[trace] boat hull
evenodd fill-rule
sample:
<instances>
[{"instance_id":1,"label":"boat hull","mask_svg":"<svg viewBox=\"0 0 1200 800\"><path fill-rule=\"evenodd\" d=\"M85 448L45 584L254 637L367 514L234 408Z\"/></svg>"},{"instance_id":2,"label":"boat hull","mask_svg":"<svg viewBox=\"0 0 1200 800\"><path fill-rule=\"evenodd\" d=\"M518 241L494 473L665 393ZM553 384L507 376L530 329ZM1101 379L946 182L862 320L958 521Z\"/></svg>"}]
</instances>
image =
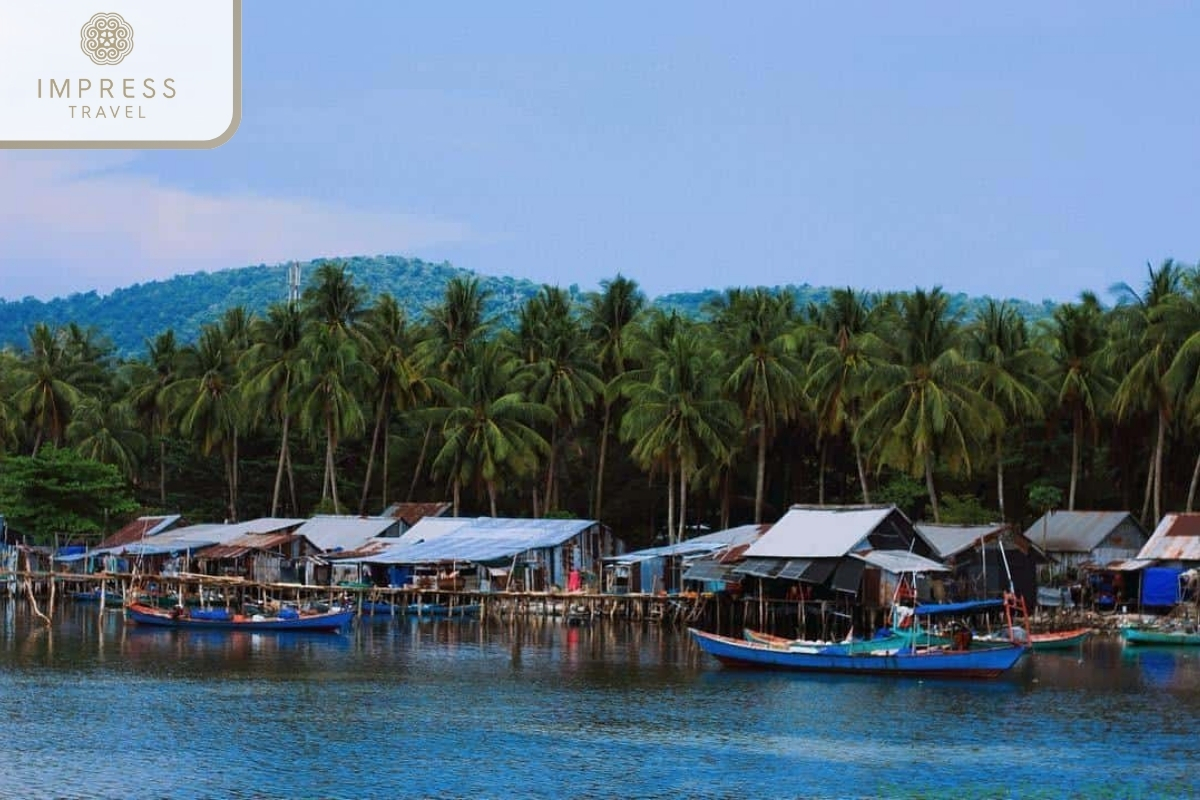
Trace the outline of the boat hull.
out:
<instances>
[{"instance_id":1,"label":"boat hull","mask_svg":"<svg viewBox=\"0 0 1200 800\"><path fill-rule=\"evenodd\" d=\"M360 614L365 617L417 616L440 617L448 617L471 616L478 614L480 609L479 604L468 604L454 605L435 603L413 603L405 605L400 605L377 601L363 601L360 606Z\"/></svg>"},{"instance_id":2,"label":"boat hull","mask_svg":"<svg viewBox=\"0 0 1200 800\"><path fill-rule=\"evenodd\" d=\"M337 611L291 618L267 618L259 619L240 617L229 619L205 619L173 614L148 606L134 604L126 607L126 617L137 625L178 629L244 631L294 631L337 632L349 625L354 617L353 610Z\"/></svg>"},{"instance_id":3,"label":"boat hull","mask_svg":"<svg viewBox=\"0 0 1200 800\"><path fill-rule=\"evenodd\" d=\"M1015 666L1027 649L1018 645L1002 645L979 650L956 650L935 648L901 650L891 653L848 652L836 645L810 652L800 652L689 629L692 636L700 648L726 666L743 668L774 669L822 673L840 673L931 677L995 678Z\"/></svg>"},{"instance_id":4,"label":"boat hull","mask_svg":"<svg viewBox=\"0 0 1200 800\"><path fill-rule=\"evenodd\" d=\"M479 604L465 604L452 606L447 604L413 603L407 607L407 614L418 616L443 617L473 616L478 614L480 609Z\"/></svg>"},{"instance_id":5,"label":"boat hull","mask_svg":"<svg viewBox=\"0 0 1200 800\"><path fill-rule=\"evenodd\" d=\"M1048 651L1073 648L1081 646L1091 635L1091 629L1076 629L1076 630L1040 633L1030 635L1030 643L1034 651Z\"/></svg>"},{"instance_id":6,"label":"boat hull","mask_svg":"<svg viewBox=\"0 0 1200 800\"><path fill-rule=\"evenodd\" d=\"M363 601L360 605L360 612L362 616L394 616L406 614L406 608L390 603L377 601Z\"/></svg>"},{"instance_id":7,"label":"boat hull","mask_svg":"<svg viewBox=\"0 0 1200 800\"><path fill-rule=\"evenodd\" d=\"M73 601L83 603L99 603L101 599L101 593L97 590L73 592L70 596ZM103 598L104 602L107 607L120 607L124 605L124 598L118 593L106 593Z\"/></svg>"},{"instance_id":8,"label":"boat hull","mask_svg":"<svg viewBox=\"0 0 1200 800\"><path fill-rule=\"evenodd\" d=\"M1140 645L1195 646L1200 646L1200 632L1170 631L1163 631L1132 628L1121 628L1121 635L1126 643Z\"/></svg>"}]
</instances>

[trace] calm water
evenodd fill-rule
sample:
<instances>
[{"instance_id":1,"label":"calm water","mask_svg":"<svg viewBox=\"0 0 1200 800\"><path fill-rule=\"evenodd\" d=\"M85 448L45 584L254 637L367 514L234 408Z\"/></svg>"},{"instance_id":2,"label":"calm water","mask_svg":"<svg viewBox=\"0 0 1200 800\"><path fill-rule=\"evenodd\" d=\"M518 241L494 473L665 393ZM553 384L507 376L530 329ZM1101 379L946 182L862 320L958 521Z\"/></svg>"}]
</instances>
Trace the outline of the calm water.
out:
<instances>
[{"instance_id":1,"label":"calm water","mask_svg":"<svg viewBox=\"0 0 1200 800\"><path fill-rule=\"evenodd\" d=\"M66 604L50 631L31 624L22 602L0 601L0 798L421 798L728 798L873 797L1029 798L1194 797L1200 794L1200 650L1123 650L1116 640L1100 640L1066 655L1039 654L999 682L975 683L727 671L695 650L680 632L621 624L580 629L535 622L516 626L400 619L362 624L345 635L196 633L129 629L117 612Z\"/></svg>"}]
</instances>

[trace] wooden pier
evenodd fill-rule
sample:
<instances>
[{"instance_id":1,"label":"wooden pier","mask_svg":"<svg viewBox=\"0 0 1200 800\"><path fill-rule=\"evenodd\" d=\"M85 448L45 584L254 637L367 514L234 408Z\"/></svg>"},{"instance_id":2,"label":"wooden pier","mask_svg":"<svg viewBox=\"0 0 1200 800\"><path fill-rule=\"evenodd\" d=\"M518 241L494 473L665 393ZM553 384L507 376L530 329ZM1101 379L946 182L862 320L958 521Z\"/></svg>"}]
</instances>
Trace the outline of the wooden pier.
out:
<instances>
[{"instance_id":1,"label":"wooden pier","mask_svg":"<svg viewBox=\"0 0 1200 800\"><path fill-rule=\"evenodd\" d=\"M624 620L632 623L691 627L737 635L746 627L785 636L837 640L853 629L863 635L888 622L882 609L852 609L829 601L803 601L704 593L667 594L509 591L489 592L412 587L382 587L363 584L314 585L252 582L241 578L192 574L147 576L122 573L74 574L70 573L18 572L0 576L0 597L7 593L44 605L53 596L53 604L69 600L74 593L106 589L107 595L128 596L130 584L136 582L138 596L164 599L171 597L190 605L243 609L249 604L265 608L289 603L300 606L354 604L362 616L454 617L467 615L506 621L537 619L569 625L585 625L598 620ZM1063 626L1064 620L1044 620L1030 619L1032 630ZM1090 619L1077 622L1099 625L1101 621ZM49 606L43 619L49 623Z\"/></svg>"},{"instance_id":2,"label":"wooden pier","mask_svg":"<svg viewBox=\"0 0 1200 800\"><path fill-rule=\"evenodd\" d=\"M573 625L604 619L737 631L746 626L767 630L793 629L803 614L796 602L700 593L623 593L506 591L490 592L409 587L381 587L362 584L314 585L252 582L241 578L194 574L137 576L126 573L95 573L84 575L66 573L20 572L4 577L16 580L9 585L21 587L15 594L48 600L54 586L54 603L69 599L73 594L106 588L107 594L125 596L134 582L139 595L164 598L173 596L188 604L210 607L242 607L248 603L266 607L277 604L313 605L354 603L363 616L456 616L469 607L476 616L499 620L542 618Z\"/></svg>"}]
</instances>

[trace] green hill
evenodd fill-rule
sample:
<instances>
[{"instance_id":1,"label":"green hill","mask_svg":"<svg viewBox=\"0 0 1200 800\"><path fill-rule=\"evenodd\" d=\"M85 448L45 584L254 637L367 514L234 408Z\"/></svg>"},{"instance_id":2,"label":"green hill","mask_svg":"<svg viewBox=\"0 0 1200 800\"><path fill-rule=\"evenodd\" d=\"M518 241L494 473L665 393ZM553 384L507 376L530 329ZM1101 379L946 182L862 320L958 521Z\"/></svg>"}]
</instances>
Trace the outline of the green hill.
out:
<instances>
[{"instance_id":1,"label":"green hill","mask_svg":"<svg viewBox=\"0 0 1200 800\"><path fill-rule=\"evenodd\" d=\"M287 297L287 267L261 265L210 272L202 272L120 288L104 296L93 291L45 301L28 298L18 301L0 301L0 346L24 346L29 328L39 321L55 326L72 322L95 329L112 340L119 354L126 356L142 354L147 340L172 327L180 341L194 341L202 325L218 318L225 309L240 304L257 313ZM388 291L414 316L441 299L446 283L453 276L474 274L446 263L437 264L395 256L357 257L335 259L348 264L353 277L373 295ZM487 312L507 321L527 298L536 293L540 285L524 279L478 275L484 288L491 293ZM708 289L660 296L653 303L688 314L698 314L706 302L720 295L720 290ZM804 285L791 286L801 304L824 301L831 290ZM1030 320L1045 317L1054 308L1052 303L1035 304L1017 301L1020 308ZM302 263L302 282L306 285L319 261ZM953 301L961 308L980 301L958 294ZM580 287L570 286L571 295L580 295Z\"/></svg>"},{"instance_id":2,"label":"green hill","mask_svg":"<svg viewBox=\"0 0 1200 800\"><path fill-rule=\"evenodd\" d=\"M172 327L180 341L194 341L202 325L218 318L225 309L239 304L259 313L273 303L286 300L288 293L288 271L285 265L260 265L212 272L202 272L120 288L104 296L93 291L45 301L29 298L14 302L0 301L0 346L25 344L28 330L36 321L56 325L72 322L91 327L110 338L121 355L142 354L147 340ZM418 315L426 306L438 302L450 277L472 273L445 263L436 264L393 256L337 258L348 265L355 280L368 288L371 296L387 291L393 295L411 315ZM506 316L537 291L539 285L527 280L479 276L484 287L491 293L489 312ZM302 285L307 286L319 261L301 264Z\"/></svg>"}]
</instances>

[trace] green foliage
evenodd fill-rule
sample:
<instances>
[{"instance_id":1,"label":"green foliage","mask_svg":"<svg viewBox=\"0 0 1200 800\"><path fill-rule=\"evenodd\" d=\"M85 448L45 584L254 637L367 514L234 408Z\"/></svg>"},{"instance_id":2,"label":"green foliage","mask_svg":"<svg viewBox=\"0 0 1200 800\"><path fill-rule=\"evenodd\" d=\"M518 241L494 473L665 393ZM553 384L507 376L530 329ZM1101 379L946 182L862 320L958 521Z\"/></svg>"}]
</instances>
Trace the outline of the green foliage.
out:
<instances>
[{"instance_id":1,"label":"green foliage","mask_svg":"<svg viewBox=\"0 0 1200 800\"><path fill-rule=\"evenodd\" d=\"M28 330L40 321L54 327L83 320L111 339L119 355L127 357L142 352L147 341L172 328L181 343L196 342L204 325L218 321L226 310L239 305L260 317L270 305L287 299L287 265L259 265L211 272L201 272L117 289L103 297L94 291L46 301L28 298L17 301L0 300L0 347L25 344ZM364 287L367 303L378 294L389 293L399 299L406 313L414 318L441 301L444 286L452 278L472 275L468 270L395 256L339 258L356 284ZM488 292L487 314L511 322L521 304L538 292L539 285L527 280L504 277L479 276L480 285ZM322 260L301 263L303 289L315 285Z\"/></svg>"},{"instance_id":2,"label":"green foliage","mask_svg":"<svg viewBox=\"0 0 1200 800\"><path fill-rule=\"evenodd\" d=\"M965 495L946 494L941 496L940 521L944 524L969 525L982 525L996 521L998 513L985 507L977 496Z\"/></svg>"},{"instance_id":3,"label":"green foliage","mask_svg":"<svg viewBox=\"0 0 1200 800\"><path fill-rule=\"evenodd\" d=\"M1055 486L1039 483L1031 484L1027 492L1029 506L1043 513L1062 506L1063 492Z\"/></svg>"},{"instance_id":4,"label":"green foliage","mask_svg":"<svg viewBox=\"0 0 1200 800\"><path fill-rule=\"evenodd\" d=\"M314 515L332 515L336 513L333 498L331 497L327 497L320 500L313 508L311 513Z\"/></svg>"},{"instance_id":5,"label":"green foliage","mask_svg":"<svg viewBox=\"0 0 1200 800\"><path fill-rule=\"evenodd\" d=\"M52 543L56 533L70 537L101 534L119 517L137 510L130 488L117 467L81 457L74 450L46 445L34 456L10 456L3 461L0 473L0 511L12 528L29 536L38 544Z\"/></svg>"},{"instance_id":6,"label":"green foliage","mask_svg":"<svg viewBox=\"0 0 1200 800\"><path fill-rule=\"evenodd\" d=\"M921 482L907 474L896 474L887 481L878 491L877 498L880 502L893 504L903 511L912 519L917 519L922 506L922 502L926 497L926 488Z\"/></svg>"},{"instance_id":7,"label":"green foliage","mask_svg":"<svg viewBox=\"0 0 1200 800\"><path fill-rule=\"evenodd\" d=\"M404 259L378 257L304 267L304 302L284 303L287 270L263 266L196 276L49 303L0 303L0 335L20 345L0 352L0 452L25 456L62 443L124 471L142 502L200 521L339 510L351 494L360 511L381 509L393 500L453 500L464 514L569 515L603 520L632 545L655 535L770 519L791 503L892 501L914 519L941 503L946 522L1016 519L1080 496L1093 508L1143 506L1143 518L1162 504L1191 508L1200 394L1200 272L1193 266L1151 269L1147 289L1108 309L1092 296L1057 307L978 302L934 289L884 295L798 286L675 295L647 304L635 281L618 276L589 295ZM40 536L87 529L82 523L54 518L72 509L72 497L25 509L22 527ZM2 471L12 485L23 479L6 464ZM25 475L25 487L42 489L42 478Z\"/></svg>"},{"instance_id":8,"label":"green foliage","mask_svg":"<svg viewBox=\"0 0 1200 800\"><path fill-rule=\"evenodd\" d=\"M202 272L118 288L105 296L92 291L44 301L29 297L17 301L0 298L0 347L24 344L29 329L39 322L58 327L84 319L114 345L118 355L125 357L142 352L145 342L172 328L182 344L197 340L203 325L216 322L227 309L238 305L259 316L270 306L288 298L287 265L259 265L209 272ZM385 292L396 296L409 316L416 318L441 301L444 287L451 278L473 276L471 272L451 265L393 256L357 256L337 260L345 264L354 281L366 289L367 301ZM521 306L539 291L539 285L523 278L476 276L488 299L486 314L510 325ZM692 317L703 316L705 306L721 295L716 289L660 296L654 305ZM800 305L827 303L832 290L804 285L771 288L771 292L791 291ZM1034 321L1047 317L1053 311L1053 304L1010 301L1025 318ZM986 300L959 294L950 296L952 309L972 309ZM313 284L321 260L301 263L304 288ZM582 296L574 285L567 290L575 300Z\"/></svg>"}]
</instances>

